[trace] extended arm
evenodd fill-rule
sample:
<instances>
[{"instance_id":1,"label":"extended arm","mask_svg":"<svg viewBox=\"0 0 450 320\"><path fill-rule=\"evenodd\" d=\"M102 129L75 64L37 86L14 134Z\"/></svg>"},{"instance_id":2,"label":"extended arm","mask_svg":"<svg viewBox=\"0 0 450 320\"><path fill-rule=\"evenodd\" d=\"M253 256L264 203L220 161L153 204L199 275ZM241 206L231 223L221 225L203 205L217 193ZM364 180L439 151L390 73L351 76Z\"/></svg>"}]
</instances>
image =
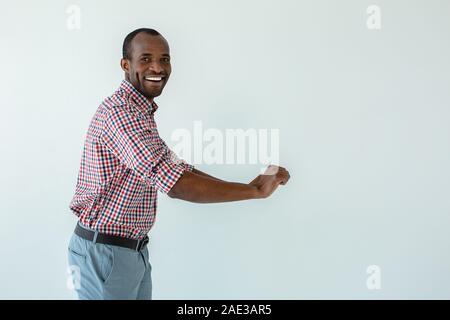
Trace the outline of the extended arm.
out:
<instances>
[{"instance_id":1,"label":"extended arm","mask_svg":"<svg viewBox=\"0 0 450 320\"><path fill-rule=\"evenodd\" d=\"M198 203L209 203L226 202L253 199L266 198L271 195L280 184L286 184L290 176L286 169L272 166L267 169L274 172L258 176L253 181L248 184L222 181L215 178L189 171L185 171L168 193L169 197Z\"/></svg>"}]
</instances>

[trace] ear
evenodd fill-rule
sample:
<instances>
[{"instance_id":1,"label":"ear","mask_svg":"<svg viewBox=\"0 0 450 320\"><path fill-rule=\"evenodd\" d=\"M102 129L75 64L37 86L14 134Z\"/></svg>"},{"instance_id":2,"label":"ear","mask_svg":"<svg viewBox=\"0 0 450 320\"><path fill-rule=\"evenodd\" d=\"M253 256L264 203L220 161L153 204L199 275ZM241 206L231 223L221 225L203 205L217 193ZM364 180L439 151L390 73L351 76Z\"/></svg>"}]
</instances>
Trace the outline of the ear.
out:
<instances>
[{"instance_id":1,"label":"ear","mask_svg":"<svg viewBox=\"0 0 450 320\"><path fill-rule=\"evenodd\" d=\"M126 59L122 58L120 62L121 67L122 69L125 73L129 73L129 61Z\"/></svg>"}]
</instances>

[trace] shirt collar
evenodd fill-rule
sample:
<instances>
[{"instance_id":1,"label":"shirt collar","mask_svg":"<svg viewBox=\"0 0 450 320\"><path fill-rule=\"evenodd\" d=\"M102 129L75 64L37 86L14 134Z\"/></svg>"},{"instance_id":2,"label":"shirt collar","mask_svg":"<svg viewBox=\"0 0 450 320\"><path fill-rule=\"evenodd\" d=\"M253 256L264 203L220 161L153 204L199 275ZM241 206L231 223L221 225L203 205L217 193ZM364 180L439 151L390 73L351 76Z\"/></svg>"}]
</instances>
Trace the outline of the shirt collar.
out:
<instances>
[{"instance_id":1,"label":"shirt collar","mask_svg":"<svg viewBox=\"0 0 450 320\"><path fill-rule=\"evenodd\" d=\"M158 109L158 105L153 101L152 102L142 94L128 81L124 79L119 87L119 91L123 91L127 97L127 101L133 102L140 111L145 114L148 113L152 114Z\"/></svg>"}]
</instances>

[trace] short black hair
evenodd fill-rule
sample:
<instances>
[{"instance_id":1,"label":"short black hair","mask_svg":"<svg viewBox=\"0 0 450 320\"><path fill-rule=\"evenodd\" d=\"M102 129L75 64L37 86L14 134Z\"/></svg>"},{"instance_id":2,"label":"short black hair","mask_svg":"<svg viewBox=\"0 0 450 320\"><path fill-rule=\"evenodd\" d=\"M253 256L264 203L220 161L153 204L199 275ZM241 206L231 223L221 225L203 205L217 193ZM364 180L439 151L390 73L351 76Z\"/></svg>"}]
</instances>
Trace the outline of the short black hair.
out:
<instances>
[{"instance_id":1,"label":"short black hair","mask_svg":"<svg viewBox=\"0 0 450 320\"><path fill-rule=\"evenodd\" d=\"M131 43L135 36L140 33L143 32L150 35L157 36L161 35L159 32L153 29L147 28L140 28L133 31L126 36L123 43L122 52L123 58L126 59L131 60L131 56L132 50Z\"/></svg>"}]
</instances>

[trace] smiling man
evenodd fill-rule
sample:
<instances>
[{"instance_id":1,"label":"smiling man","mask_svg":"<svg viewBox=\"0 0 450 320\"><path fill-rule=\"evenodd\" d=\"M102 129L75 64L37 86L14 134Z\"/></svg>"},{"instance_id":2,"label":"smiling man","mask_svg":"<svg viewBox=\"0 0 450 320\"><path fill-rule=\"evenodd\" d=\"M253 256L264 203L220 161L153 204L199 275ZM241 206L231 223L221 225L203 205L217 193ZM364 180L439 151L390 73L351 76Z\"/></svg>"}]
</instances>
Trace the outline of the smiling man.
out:
<instances>
[{"instance_id":1,"label":"smiling man","mask_svg":"<svg viewBox=\"0 0 450 320\"><path fill-rule=\"evenodd\" d=\"M70 207L79 219L68 247L68 259L72 271L80 273L75 278L80 280L75 287L80 299L152 299L151 267L147 245L149 241L148 234L155 221L158 191L174 198L199 203L213 203L266 198L272 194L278 186L286 184L290 177L285 168L270 166L265 175L259 175L249 183L227 182L209 175L178 158L175 154L159 136L153 114L159 108L153 99L162 93L171 73L170 51L167 41L156 30L143 28L132 32L124 39L121 65L125 78L118 89L99 106L91 122L86 136L76 188Z\"/></svg>"}]
</instances>

